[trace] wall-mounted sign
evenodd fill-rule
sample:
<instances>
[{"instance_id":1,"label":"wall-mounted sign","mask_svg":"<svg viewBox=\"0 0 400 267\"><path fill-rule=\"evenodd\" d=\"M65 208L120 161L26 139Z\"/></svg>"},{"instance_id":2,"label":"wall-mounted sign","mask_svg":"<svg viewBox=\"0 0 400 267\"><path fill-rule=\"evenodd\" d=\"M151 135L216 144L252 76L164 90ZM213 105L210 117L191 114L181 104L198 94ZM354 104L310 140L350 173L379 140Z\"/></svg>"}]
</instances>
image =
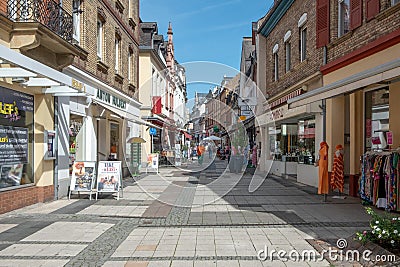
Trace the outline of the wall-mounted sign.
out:
<instances>
[{"instance_id":1,"label":"wall-mounted sign","mask_svg":"<svg viewBox=\"0 0 400 267\"><path fill-rule=\"evenodd\" d=\"M0 165L4 165L24 163L28 163L28 142L29 144L28 135L28 128L16 127L0 125Z\"/></svg>"},{"instance_id":2,"label":"wall-mounted sign","mask_svg":"<svg viewBox=\"0 0 400 267\"><path fill-rule=\"evenodd\" d=\"M85 92L86 90L85 85L81 82L72 78L72 88Z\"/></svg>"},{"instance_id":3,"label":"wall-mounted sign","mask_svg":"<svg viewBox=\"0 0 400 267\"><path fill-rule=\"evenodd\" d=\"M125 101L120 98L102 90L98 89L97 92L96 98L102 102L106 103L117 108L124 110L126 110L127 106L127 105L126 101Z\"/></svg>"}]
</instances>

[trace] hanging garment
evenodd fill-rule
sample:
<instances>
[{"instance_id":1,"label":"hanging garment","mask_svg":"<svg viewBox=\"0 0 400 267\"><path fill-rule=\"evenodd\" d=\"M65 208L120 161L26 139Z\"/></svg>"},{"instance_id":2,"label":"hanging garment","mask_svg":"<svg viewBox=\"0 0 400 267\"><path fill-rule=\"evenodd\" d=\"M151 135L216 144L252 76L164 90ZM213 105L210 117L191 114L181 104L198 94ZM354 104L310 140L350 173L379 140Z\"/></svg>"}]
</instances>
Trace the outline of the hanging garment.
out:
<instances>
[{"instance_id":1,"label":"hanging garment","mask_svg":"<svg viewBox=\"0 0 400 267\"><path fill-rule=\"evenodd\" d=\"M337 189L340 191L339 192L343 193L344 187L344 165L343 146L339 144L339 145L336 146L336 151L334 155L334 161L331 179L330 183L332 191L333 190Z\"/></svg>"},{"instance_id":2,"label":"hanging garment","mask_svg":"<svg viewBox=\"0 0 400 267\"><path fill-rule=\"evenodd\" d=\"M318 164L319 168L319 179L318 190L318 194L328 194L329 190L328 168L328 153L329 147L327 143L325 142L321 142L320 145L319 156L319 160Z\"/></svg>"}]
</instances>

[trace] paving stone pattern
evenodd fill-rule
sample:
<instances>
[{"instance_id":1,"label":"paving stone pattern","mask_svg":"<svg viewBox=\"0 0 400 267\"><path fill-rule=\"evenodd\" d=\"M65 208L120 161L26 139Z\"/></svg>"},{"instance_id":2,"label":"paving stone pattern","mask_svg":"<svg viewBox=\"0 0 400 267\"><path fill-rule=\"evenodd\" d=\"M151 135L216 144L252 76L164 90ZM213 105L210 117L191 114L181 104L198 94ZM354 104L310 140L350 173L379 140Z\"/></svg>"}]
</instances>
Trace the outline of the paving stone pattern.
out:
<instances>
[{"instance_id":1,"label":"paving stone pattern","mask_svg":"<svg viewBox=\"0 0 400 267\"><path fill-rule=\"evenodd\" d=\"M207 157L202 167L196 161L187 163L181 170L170 167L161 169L159 175L151 173L124 182L124 195L117 201L115 195L101 195L99 200L89 200L88 195L75 196L70 200L64 199L42 204L38 204L5 214L0 215L0 266L125 266L129 267L140 266L291 266L357 266L352 263L322 260L318 262L302 260L298 261L283 260L274 255L265 261L258 260L257 253L263 249L293 251L313 250L317 253L322 247L336 244L337 239L351 237L355 231L366 229L369 219L358 199L349 197L343 200L329 198L324 204L321 197L315 194L316 190L289 180L271 176L254 193L249 193L248 187L252 177L248 169L244 176L228 173L226 161L216 160L212 165ZM192 168L193 172L186 172L184 168Z\"/></svg>"}]
</instances>

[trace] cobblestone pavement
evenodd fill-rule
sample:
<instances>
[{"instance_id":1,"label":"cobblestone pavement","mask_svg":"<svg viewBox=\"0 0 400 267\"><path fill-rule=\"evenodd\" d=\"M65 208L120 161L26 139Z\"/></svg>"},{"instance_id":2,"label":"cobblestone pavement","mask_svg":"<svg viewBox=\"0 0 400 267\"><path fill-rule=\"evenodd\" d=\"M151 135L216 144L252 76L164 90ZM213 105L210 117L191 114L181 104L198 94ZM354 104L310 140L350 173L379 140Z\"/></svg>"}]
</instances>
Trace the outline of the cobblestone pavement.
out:
<instances>
[{"instance_id":1,"label":"cobblestone pavement","mask_svg":"<svg viewBox=\"0 0 400 267\"><path fill-rule=\"evenodd\" d=\"M301 252L305 250L316 251L312 244L319 240L335 245L337 239L350 237L355 231L364 229L369 223L358 198L335 199L329 198L325 204L315 189L277 177L268 177L260 188L251 194L248 190L251 174L240 176L226 172L226 162L217 160L204 171L187 172L170 167L161 169L160 174L149 173L134 181L130 177L124 184L123 197L118 200L112 195L101 195L96 202L83 195L31 206L5 214L0 215L0 266L186 266L331 266L328 261L300 261L280 260L276 255L261 262L257 257L259 250L280 250Z\"/></svg>"}]
</instances>

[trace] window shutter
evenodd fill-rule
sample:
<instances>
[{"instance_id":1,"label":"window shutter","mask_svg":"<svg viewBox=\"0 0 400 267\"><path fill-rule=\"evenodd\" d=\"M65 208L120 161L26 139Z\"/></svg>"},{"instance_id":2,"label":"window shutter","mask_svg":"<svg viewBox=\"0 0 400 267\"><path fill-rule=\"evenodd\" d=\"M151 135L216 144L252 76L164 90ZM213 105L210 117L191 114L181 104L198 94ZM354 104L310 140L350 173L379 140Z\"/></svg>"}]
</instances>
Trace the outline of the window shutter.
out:
<instances>
[{"instance_id":1,"label":"window shutter","mask_svg":"<svg viewBox=\"0 0 400 267\"><path fill-rule=\"evenodd\" d=\"M351 0L350 3L350 29L352 30L362 25L362 1L360 0Z\"/></svg>"},{"instance_id":2,"label":"window shutter","mask_svg":"<svg viewBox=\"0 0 400 267\"><path fill-rule=\"evenodd\" d=\"M317 0L317 7L316 5L317 11L316 9L317 14L316 33L317 33L316 44L317 48L322 47L328 44L329 42L329 21L330 17L329 10L329 0Z\"/></svg>"},{"instance_id":3,"label":"window shutter","mask_svg":"<svg viewBox=\"0 0 400 267\"><path fill-rule=\"evenodd\" d=\"M366 14L367 20L369 20L373 18L379 13L380 9L380 0L366 0Z\"/></svg>"}]
</instances>

